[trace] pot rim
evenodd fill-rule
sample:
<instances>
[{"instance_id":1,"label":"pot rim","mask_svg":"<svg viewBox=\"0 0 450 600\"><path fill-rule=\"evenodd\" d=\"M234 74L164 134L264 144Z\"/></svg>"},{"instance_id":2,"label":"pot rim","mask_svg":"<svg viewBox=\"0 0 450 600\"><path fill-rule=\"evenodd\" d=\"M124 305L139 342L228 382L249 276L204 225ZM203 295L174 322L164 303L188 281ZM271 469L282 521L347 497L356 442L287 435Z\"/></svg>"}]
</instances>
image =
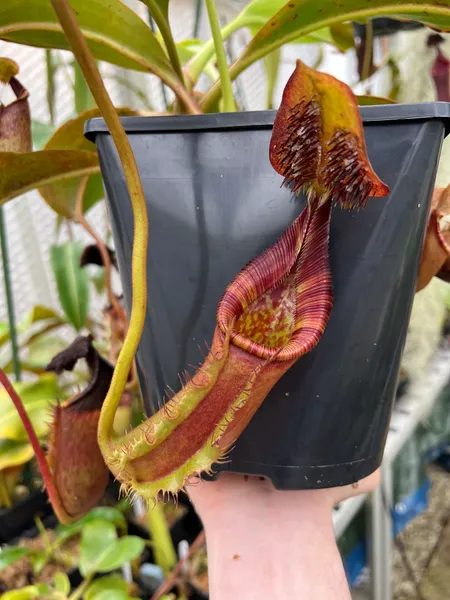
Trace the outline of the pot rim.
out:
<instances>
[{"instance_id":1,"label":"pot rim","mask_svg":"<svg viewBox=\"0 0 450 600\"><path fill-rule=\"evenodd\" d=\"M239 129L249 130L260 129L271 129L277 110L265 110L263 111L249 111L230 113L212 113L197 115L188 115L124 117L120 119L127 133L175 133L187 131L205 131ZM359 107L363 124L419 120L423 121L438 120L445 122L446 135L450 133L450 103L444 102L425 102L421 103L376 105ZM97 134L109 132L105 122L102 118L93 118L85 122L84 134L87 139L94 142Z\"/></svg>"}]
</instances>

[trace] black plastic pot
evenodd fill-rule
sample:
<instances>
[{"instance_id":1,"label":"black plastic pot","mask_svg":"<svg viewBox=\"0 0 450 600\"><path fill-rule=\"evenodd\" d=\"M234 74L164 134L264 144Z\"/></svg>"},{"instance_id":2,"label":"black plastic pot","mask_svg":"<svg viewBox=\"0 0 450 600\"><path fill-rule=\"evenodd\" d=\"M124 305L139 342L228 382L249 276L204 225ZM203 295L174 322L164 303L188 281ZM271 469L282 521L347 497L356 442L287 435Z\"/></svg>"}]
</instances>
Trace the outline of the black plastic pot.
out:
<instances>
[{"instance_id":1,"label":"black plastic pot","mask_svg":"<svg viewBox=\"0 0 450 600\"><path fill-rule=\"evenodd\" d=\"M276 385L236 444L230 463L218 469L269 477L278 489L318 488L347 484L374 472L381 461L413 296L430 201L442 141L450 126L450 105L443 102L411 105L386 105L361 109L369 155L377 174L392 188L388 198L370 200L366 209L356 214L335 209L332 216L330 252L335 294L334 308L325 334L316 349L298 361ZM149 308L137 359L140 381L147 409L153 412L167 385L179 389L178 373L202 358L198 346L212 339L216 306L228 282L252 258L276 240L305 205L280 185L282 180L269 165L268 148L275 111L213 115L122 119L139 165L147 200L150 222L149 265ZM125 298L129 306L131 295L130 272L133 231L132 212L122 170L111 138L102 119L87 122L86 135L97 144Z\"/></svg>"},{"instance_id":2,"label":"black plastic pot","mask_svg":"<svg viewBox=\"0 0 450 600\"><path fill-rule=\"evenodd\" d=\"M15 504L11 509L0 509L0 544L8 543L12 540L17 537L26 529L33 527L35 516L43 518L53 512L46 493L42 491L33 491L27 498Z\"/></svg>"},{"instance_id":3,"label":"black plastic pot","mask_svg":"<svg viewBox=\"0 0 450 600\"><path fill-rule=\"evenodd\" d=\"M371 20L373 31L373 35L377 37L380 36L392 35L402 31L409 31L419 29L425 27L421 23L413 21L403 21L387 18L377 18ZM354 22L353 27L356 36L364 38L366 35L366 25Z\"/></svg>"}]
</instances>

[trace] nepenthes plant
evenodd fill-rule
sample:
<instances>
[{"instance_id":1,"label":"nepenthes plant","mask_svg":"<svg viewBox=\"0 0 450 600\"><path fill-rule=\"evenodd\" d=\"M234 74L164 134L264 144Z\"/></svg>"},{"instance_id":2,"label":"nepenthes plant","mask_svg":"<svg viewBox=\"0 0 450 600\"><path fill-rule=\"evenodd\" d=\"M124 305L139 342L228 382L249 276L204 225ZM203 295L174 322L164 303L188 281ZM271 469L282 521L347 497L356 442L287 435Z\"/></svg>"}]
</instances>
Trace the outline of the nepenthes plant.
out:
<instances>
[{"instance_id":1,"label":"nepenthes plant","mask_svg":"<svg viewBox=\"0 0 450 600\"><path fill-rule=\"evenodd\" d=\"M177 493L203 472L210 473L216 464L226 459L234 444L272 388L293 364L317 345L326 328L333 304L332 275L329 262L330 219L335 205L348 210L363 209L369 198L386 195L390 190L376 175L369 162L357 102L350 88L333 77L311 69L299 61L286 86L275 121L268 154L273 167L294 194L305 193L307 205L281 237L240 271L226 289L217 307L215 331L208 356L197 370L160 410L124 435L115 435L113 427L114 417L123 393L142 333L147 303L146 265L148 238L148 216L140 178L131 148L75 17L66 0L52 0L53 7L115 142L126 175L134 217L134 238L132 272L133 286L131 314L128 331L114 370L97 355L89 340L77 340L75 356L64 358L61 368L68 368L80 357L87 357L93 378L101 378L104 393L99 397L86 390L58 407L51 436L48 463L35 438L34 448L51 501L61 521L77 519L100 498L108 467L127 495L137 494L148 501ZM31 439L34 433L12 387L2 374L2 380L19 410ZM95 455L95 468L88 460Z\"/></svg>"},{"instance_id":2,"label":"nepenthes plant","mask_svg":"<svg viewBox=\"0 0 450 600\"><path fill-rule=\"evenodd\" d=\"M99 434L100 448L107 466L128 494L136 493L149 501L165 494L174 495L202 472L211 472L215 463L225 460L229 451L273 386L294 363L317 345L326 327L332 307L332 277L329 264L329 231L333 204L339 203L343 209L363 208L369 197L386 195L389 189L376 176L367 157L362 126L355 98L348 87L331 76L316 72L298 61L295 71L288 82L275 120L269 153L272 165L295 194L306 192L307 205L280 239L248 264L227 287L217 307L217 321L210 351L204 362L182 388L158 412L122 437L114 436L109 416L113 415L118 396L111 401L107 398L100 413L98 397L88 407L84 398L78 397L58 407L50 447L51 464L64 520L78 516L83 509L79 502L70 502L71 497L82 497L83 488L92 502L96 490L86 476L76 491L74 468L67 469L69 459L66 447L74 428L79 430L79 440L85 448L97 445L92 428L100 419ZM109 370L96 357L88 341L77 344L89 359L93 369ZM121 369L120 358L116 370ZM104 482L104 472L99 479Z\"/></svg>"},{"instance_id":3,"label":"nepenthes plant","mask_svg":"<svg viewBox=\"0 0 450 600\"><path fill-rule=\"evenodd\" d=\"M315 347L324 331L332 308L332 283L328 252L330 219L333 205L337 202L345 209L363 208L369 196L385 196L389 189L377 178L368 161L358 109L350 89L330 76L317 73L299 62L287 85L274 125L269 151L272 165L296 194L305 191L308 199L305 208L278 241L248 264L227 287L218 305L216 326L211 349L203 364L177 394L172 397L160 411L122 439L109 441L108 466L127 491L134 491L146 498L157 496L160 491L175 493L187 483L193 475L210 470L213 464L225 459L230 449L276 382L296 361Z\"/></svg>"}]
</instances>

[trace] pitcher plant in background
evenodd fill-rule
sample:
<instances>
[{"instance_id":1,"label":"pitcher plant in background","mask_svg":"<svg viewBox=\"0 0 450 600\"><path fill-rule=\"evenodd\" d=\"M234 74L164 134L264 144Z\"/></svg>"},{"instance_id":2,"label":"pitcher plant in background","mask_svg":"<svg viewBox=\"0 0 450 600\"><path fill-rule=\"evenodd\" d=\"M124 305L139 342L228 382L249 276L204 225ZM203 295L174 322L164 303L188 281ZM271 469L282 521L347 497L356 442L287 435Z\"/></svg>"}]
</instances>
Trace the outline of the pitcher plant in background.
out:
<instances>
[{"instance_id":1,"label":"pitcher plant in background","mask_svg":"<svg viewBox=\"0 0 450 600\"><path fill-rule=\"evenodd\" d=\"M92 348L90 339L79 339L72 345L84 349L71 358L88 357L93 379L101 375L103 394L92 394L92 386L56 410L48 463L17 394L2 371L0 377L20 414L35 451L51 501L61 521L74 520L102 497L108 468L121 483L125 494L137 493L148 501L176 493L202 472L210 472L214 464L226 459L228 452L277 381L300 358L316 346L325 330L332 307L332 280L328 255L330 220L333 203L350 210L363 208L370 197L387 195L388 187L378 179L368 160L357 102L350 88L329 75L321 74L299 62L284 91L283 99L275 121L270 147L270 162L296 194L305 191L308 204L278 241L249 263L228 286L217 307L216 328L208 356L192 377L187 377L181 390L165 403L160 410L124 436L114 433L114 418L126 386L143 329L147 300L146 268L148 239L148 217L142 186L133 153L115 109L107 93L88 43L96 39L88 32L85 39L76 19L86 28L84 3L76 0L77 18L67 0L50 0L57 18L51 46L71 48L115 143L127 181L134 219L131 314L128 329L113 372ZM407 3L376 0L368 11L365 1L345 0L340 9L330 4L325 15L318 15L312 0L298 0L285 5L263 25L238 61L228 71L220 60L220 76L227 106L232 107L230 81L250 64L297 37L337 22L383 14L415 14L431 26L443 28L450 20L450 9L421 0ZM159 58L158 67L148 69L162 78L173 90L187 112L195 113L200 110L183 78L179 63L173 73L168 59L175 54L169 36L164 37L171 50ZM70 433L72 449L81 444L102 456L106 469L98 462L98 480L85 460L75 466L73 453L58 453ZM98 172L98 162L90 156L79 156L80 165L72 168L72 175L87 176ZM199 105L204 109L215 105L222 91L215 84ZM223 58L221 36L216 26L214 33L215 54ZM129 54L127 64L137 59L141 69L147 58ZM66 353L61 368L71 368ZM208 3L209 14L214 17L214 2ZM89 429L77 426L89 418ZM82 215L82 200L78 204L78 216ZM9 36L8 24L1 35ZM76 505L70 505L76 493Z\"/></svg>"}]
</instances>

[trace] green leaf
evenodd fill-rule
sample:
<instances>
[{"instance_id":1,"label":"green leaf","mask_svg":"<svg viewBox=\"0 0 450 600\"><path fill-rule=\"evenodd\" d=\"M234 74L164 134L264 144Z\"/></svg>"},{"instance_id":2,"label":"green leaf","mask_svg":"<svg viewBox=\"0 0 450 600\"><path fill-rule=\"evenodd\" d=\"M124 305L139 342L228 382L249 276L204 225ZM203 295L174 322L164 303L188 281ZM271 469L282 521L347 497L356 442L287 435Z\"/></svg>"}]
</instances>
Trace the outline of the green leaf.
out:
<instances>
[{"instance_id":1,"label":"green leaf","mask_svg":"<svg viewBox=\"0 0 450 600\"><path fill-rule=\"evenodd\" d=\"M99 593L92 597L93 600L135 600L135 598L129 596L127 592L116 590L106 590Z\"/></svg>"},{"instance_id":2,"label":"green leaf","mask_svg":"<svg viewBox=\"0 0 450 600\"><path fill-rule=\"evenodd\" d=\"M66 574L62 572L58 572L55 576L53 585L55 590L56 591L68 596L70 592L71 588L70 580Z\"/></svg>"},{"instance_id":3,"label":"green leaf","mask_svg":"<svg viewBox=\"0 0 450 600\"><path fill-rule=\"evenodd\" d=\"M57 322L61 325L63 325L64 321L61 316L53 309L45 306L39 305L35 305L27 315L23 319L18 326L18 332L26 332L30 329L32 325L39 322L51 320L51 322Z\"/></svg>"},{"instance_id":4,"label":"green leaf","mask_svg":"<svg viewBox=\"0 0 450 600\"><path fill-rule=\"evenodd\" d=\"M165 48L169 59L174 71L177 75L180 81L183 82L184 76L180 63L178 54L171 27L169 21L169 12L168 8L169 4L169 0L141 0L147 7L152 19L158 28L157 38L162 40L162 44Z\"/></svg>"},{"instance_id":5,"label":"green leaf","mask_svg":"<svg viewBox=\"0 0 450 600\"><path fill-rule=\"evenodd\" d=\"M9 323L5 321L1 321L0 324L0 340L3 340L3 336L8 335L9 338ZM0 344L4 342L0 341Z\"/></svg>"},{"instance_id":6,"label":"green leaf","mask_svg":"<svg viewBox=\"0 0 450 600\"><path fill-rule=\"evenodd\" d=\"M10 332L9 323L6 323L2 322L0 328L0 346L10 339Z\"/></svg>"},{"instance_id":7,"label":"green leaf","mask_svg":"<svg viewBox=\"0 0 450 600\"><path fill-rule=\"evenodd\" d=\"M353 27L351 23L338 23L333 25L329 28L333 41L334 45L342 52L354 48L355 44L354 37Z\"/></svg>"},{"instance_id":8,"label":"green leaf","mask_svg":"<svg viewBox=\"0 0 450 600\"><path fill-rule=\"evenodd\" d=\"M253 0L247 4L235 19L234 21L239 23L239 27L249 27L253 35L270 19L280 10L282 9L285 3L284 0Z\"/></svg>"},{"instance_id":9,"label":"green leaf","mask_svg":"<svg viewBox=\"0 0 450 600\"><path fill-rule=\"evenodd\" d=\"M74 93L75 111L79 114L96 106L95 101L91 93L81 70L76 61L73 61L72 65L74 70Z\"/></svg>"},{"instance_id":10,"label":"green leaf","mask_svg":"<svg viewBox=\"0 0 450 600\"><path fill-rule=\"evenodd\" d=\"M95 519L85 525L82 530L80 549L80 571L85 577L93 573L97 572L99 563L104 555L110 555L111 549L115 549L115 543L117 540L117 533L114 525L102 519Z\"/></svg>"},{"instance_id":11,"label":"green leaf","mask_svg":"<svg viewBox=\"0 0 450 600\"><path fill-rule=\"evenodd\" d=\"M285 0L253 0L246 4L244 8L235 18L222 28L221 33L224 40L228 38L231 34L242 28L249 28L252 34L255 35L263 25L277 13L285 4ZM215 50L213 40L203 43L195 40L199 45L187 68L189 79L195 84L202 71L205 70L206 66L211 64L211 60L215 55ZM347 49L348 39L344 39L344 32L332 32L327 26L319 30L311 32L309 35L300 37L292 42L296 43L307 44L327 43L335 45L341 51ZM179 48L178 51L182 56L183 48Z\"/></svg>"},{"instance_id":12,"label":"green leaf","mask_svg":"<svg viewBox=\"0 0 450 600\"><path fill-rule=\"evenodd\" d=\"M448 2L428 0L372 0L369 4L368 0L342 0L338 3L333 0L323 0L319 3L315 0L290 0L280 11L263 26L248 46L238 62L245 63L251 58L253 62L270 51L301 36L307 35L321 28L343 22L367 17L380 16L391 16L392 18L409 19L413 18L427 25L445 30L450 29L450 6ZM251 2L250 7L255 3Z\"/></svg>"},{"instance_id":13,"label":"green leaf","mask_svg":"<svg viewBox=\"0 0 450 600\"><path fill-rule=\"evenodd\" d=\"M67 121L56 130L44 147L44 151L66 150L72 150L96 153L95 145L84 137L84 125L87 120L102 116L98 108L92 108L83 112L76 117ZM39 192L50 207L62 216L73 219L75 217L76 201L82 177L76 177L52 183L40 188ZM83 207L85 212L105 196L101 176L97 169L97 173L90 176L83 200ZM118 116L133 116L141 114L139 111L125 107L121 107L117 109Z\"/></svg>"},{"instance_id":14,"label":"green leaf","mask_svg":"<svg viewBox=\"0 0 450 600\"><path fill-rule=\"evenodd\" d=\"M78 177L62 181L58 181L46 186L39 188L39 192L47 204L57 213L69 219L74 219L75 215L76 203L82 178ZM90 176L83 197L83 212L86 212L99 201L104 198L104 190L101 175L98 173Z\"/></svg>"},{"instance_id":15,"label":"green leaf","mask_svg":"<svg viewBox=\"0 0 450 600\"><path fill-rule=\"evenodd\" d=\"M108 592L115 592L120 593L126 597L128 597L128 585L119 575L113 575L100 578L93 582L86 591L84 596L85 600L98 600L99 595Z\"/></svg>"},{"instance_id":16,"label":"green leaf","mask_svg":"<svg viewBox=\"0 0 450 600\"><path fill-rule=\"evenodd\" d=\"M236 78L242 71L255 62L281 46L335 24L369 17L382 16L400 19L412 19L438 29L450 30L450 4L445 0L385 0L341 0L337 2L333 0L290 0L277 14L267 20L248 45L242 54L230 69L231 77ZM217 82L207 94L201 104L202 109L206 110L217 101L221 94L220 86ZM248 5L248 12L254 10L254 5L262 6L267 11L272 5L272 0L258 0Z\"/></svg>"},{"instance_id":17,"label":"green leaf","mask_svg":"<svg viewBox=\"0 0 450 600\"><path fill-rule=\"evenodd\" d=\"M35 550L30 557L30 561L32 565L34 575L38 575L48 562L50 558L48 552L41 550Z\"/></svg>"},{"instance_id":18,"label":"green leaf","mask_svg":"<svg viewBox=\"0 0 450 600\"><path fill-rule=\"evenodd\" d=\"M62 318L52 309L38 305L37 305L28 313L17 327L17 331L20 333L25 333L36 323L42 321L51 321L56 326L64 324ZM0 323L0 346L1 346L10 339L9 323ZM49 326L49 323L45 324Z\"/></svg>"},{"instance_id":19,"label":"green leaf","mask_svg":"<svg viewBox=\"0 0 450 600\"><path fill-rule=\"evenodd\" d=\"M55 109L56 89L55 80L58 67L55 61L54 53L50 50L47 49L45 52L46 62L47 85L46 96L48 108L50 116L50 120L53 125L55 121Z\"/></svg>"},{"instance_id":20,"label":"green leaf","mask_svg":"<svg viewBox=\"0 0 450 600\"><path fill-rule=\"evenodd\" d=\"M2 595L2 600L29 600L38 599L41 592L40 588L37 586L27 586L21 589L9 591Z\"/></svg>"},{"instance_id":21,"label":"green leaf","mask_svg":"<svg viewBox=\"0 0 450 600\"><path fill-rule=\"evenodd\" d=\"M399 66L394 58L390 57L387 63L387 67L389 68L392 83L391 88L388 95L393 101L397 100L401 87L401 74Z\"/></svg>"},{"instance_id":22,"label":"green leaf","mask_svg":"<svg viewBox=\"0 0 450 600\"><path fill-rule=\"evenodd\" d=\"M58 525L56 532L56 538L59 544L80 533L85 525L95 520L101 519L111 524L118 529L125 532L127 528L127 523L125 518L121 511L114 507L97 507L93 509L86 515L74 523L67 525Z\"/></svg>"},{"instance_id":23,"label":"green leaf","mask_svg":"<svg viewBox=\"0 0 450 600\"><path fill-rule=\"evenodd\" d=\"M126 536L117 540L105 549L97 561L95 570L98 572L109 572L120 567L125 563L135 559L143 552L145 545L145 541L141 538L137 536Z\"/></svg>"},{"instance_id":24,"label":"green leaf","mask_svg":"<svg viewBox=\"0 0 450 600\"><path fill-rule=\"evenodd\" d=\"M3 175L0 179L0 205L30 190L52 183L69 180L75 176L91 175L99 172L98 159L96 153L92 152L65 150L52 150L50 151L40 151L28 153L20 153L0 152L0 171ZM54 203L62 213L66 212L71 213L67 208L55 199Z\"/></svg>"},{"instance_id":25,"label":"green leaf","mask_svg":"<svg viewBox=\"0 0 450 600\"><path fill-rule=\"evenodd\" d=\"M35 401L27 410L29 416L36 432L39 437L43 437L48 432L49 428L48 423L50 415L50 407L54 398L50 398ZM20 420L13 412L15 408L9 410L2 418L0 424L0 436L4 439L8 439L18 441L25 441L27 436Z\"/></svg>"},{"instance_id":26,"label":"green leaf","mask_svg":"<svg viewBox=\"0 0 450 600\"><path fill-rule=\"evenodd\" d=\"M0 551L0 572L5 568L20 559L32 553L32 549L23 547L24 548L14 547L8 547Z\"/></svg>"},{"instance_id":27,"label":"green leaf","mask_svg":"<svg viewBox=\"0 0 450 600\"><path fill-rule=\"evenodd\" d=\"M10 440L0 440L0 471L9 468L21 466L23 465L33 458L34 452L30 444L26 442L17 442Z\"/></svg>"},{"instance_id":28,"label":"green leaf","mask_svg":"<svg viewBox=\"0 0 450 600\"><path fill-rule=\"evenodd\" d=\"M397 103L389 98L387 98L368 95L359 95L355 97L357 98L358 105L363 106L376 105L391 104L395 104Z\"/></svg>"},{"instance_id":29,"label":"green leaf","mask_svg":"<svg viewBox=\"0 0 450 600\"><path fill-rule=\"evenodd\" d=\"M20 396L38 437L41 437L48 432L48 424L50 413L50 408L57 397L59 389L55 375L51 374L44 374L36 382L28 383L14 383L14 388ZM27 441L28 437L15 407L3 386L0 390L0 438L5 439L19 441Z\"/></svg>"},{"instance_id":30,"label":"green leaf","mask_svg":"<svg viewBox=\"0 0 450 600\"><path fill-rule=\"evenodd\" d=\"M144 540L136 536L125 536L119 539L114 525L102 519L95 519L84 526L82 532L80 550L80 571L85 576L97 572L110 572L119 567L126 562L132 560L141 554L145 546Z\"/></svg>"},{"instance_id":31,"label":"green leaf","mask_svg":"<svg viewBox=\"0 0 450 600\"><path fill-rule=\"evenodd\" d=\"M188 39L177 43L177 49L180 59L180 61L183 66L186 64L206 46L205 42L197 39ZM214 59L211 58L207 64L203 68L204 73L214 82L219 76L218 70L216 69ZM215 52L213 51L211 57L215 57Z\"/></svg>"},{"instance_id":32,"label":"green leaf","mask_svg":"<svg viewBox=\"0 0 450 600\"><path fill-rule=\"evenodd\" d=\"M285 0L253 0L247 4L235 20L236 25L249 27L253 36L279 11L286 5ZM332 30L331 28L327 27L320 28L296 39L291 40L294 43L325 43L334 44L341 51L345 50L353 46L353 33L351 24L340 24L337 29Z\"/></svg>"},{"instance_id":33,"label":"green leaf","mask_svg":"<svg viewBox=\"0 0 450 600\"><path fill-rule=\"evenodd\" d=\"M273 109L273 98L276 87L278 76L281 55L281 51L278 49L273 52L264 58L264 62L266 70L267 80L267 109Z\"/></svg>"},{"instance_id":34,"label":"green leaf","mask_svg":"<svg viewBox=\"0 0 450 600\"><path fill-rule=\"evenodd\" d=\"M100 268L97 273L94 274L90 276L90 280L93 284L97 293L98 294L102 294L105 290L105 276L104 269Z\"/></svg>"},{"instance_id":35,"label":"green leaf","mask_svg":"<svg viewBox=\"0 0 450 600\"><path fill-rule=\"evenodd\" d=\"M80 257L84 246L78 242L69 242L59 246L52 246L50 250L51 262L52 267L55 277L60 302L65 314L72 325L78 332L83 326L88 313L89 303L89 276L86 270L80 266Z\"/></svg>"},{"instance_id":36,"label":"green leaf","mask_svg":"<svg viewBox=\"0 0 450 600\"><path fill-rule=\"evenodd\" d=\"M103 60L122 67L153 72L168 83L178 83L177 77L163 49L150 29L137 14L118 0L71 0L71 4L84 36L96 60ZM27 45L48 48L71 49L62 31L49 0L7 0L0 12L0 39Z\"/></svg>"},{"instance_id":37,"label":"green leaf","mask_svg":"<svg viewBox=\"0 0 450 600\"><path fill-rule=\"evenodd\" d=\"M98 108L92 108L81 113L77 116L64 122L53 134L46 143L44 150L58 150L62 149L81 150L92 152L96 152L96 148L94 143L85 138L84 133L84 126L86 121L92 118L102 116ZM121 108L116 111L121 116L124 114L138 114L131 109Z\"/></svg>"},{"instance_id":38,"label":"green leaf","mask_svg":"<svg viewBox=\"0 0 450 600\"><path fill-rule=\"evenodd\" d=\"M50 124L44 123L40 121L32 119L31 124L33 146L35 150L41 150L54 131L54 127Z\"/></svg>"},{"instance_id":39,"label":"green leaf","mask_svg":"<svg viewBox=\"0 0 450 600\"><path fill-rule=\"evenodd\" d=\"M40 599L43 594L48 594L52 591L49 585L45 583L37 583L35 586L38 590L40 594Z\"/></svg>"},{"instance_id":40,"label":"green leaf","mask_svg":"<svg viewBox=\"0 0 450 600\"><path fill-rule=\"evenodd\" d=\"M27 354L24 363L27 368L36 371L45 371L46 367L55 355L59 353L67 347L67 340L59 336L38 333L34 339L27 344ZM57 399L61 399L60 395Z\"/></svg>"}]
</instances>

